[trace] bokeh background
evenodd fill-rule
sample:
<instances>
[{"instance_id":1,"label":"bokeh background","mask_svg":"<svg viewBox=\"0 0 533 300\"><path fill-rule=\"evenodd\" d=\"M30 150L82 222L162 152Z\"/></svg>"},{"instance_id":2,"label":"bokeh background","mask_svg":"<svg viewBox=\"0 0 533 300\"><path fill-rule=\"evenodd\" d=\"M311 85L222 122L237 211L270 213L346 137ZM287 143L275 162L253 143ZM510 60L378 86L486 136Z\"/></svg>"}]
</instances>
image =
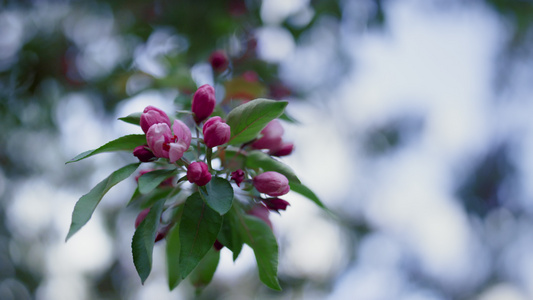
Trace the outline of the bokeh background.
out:
<instances>
[{"instance_id":1,"label":"bokeh background","mask_svg":"<svg viewBox=\"0 0 533 300\"><path fill-rule=\"evenodd\" d=\"M90 1L3 0L0 9L0 300L65 299L358 299L444 300L449 299L513 300L533 299L533 1L523 0L360 0ZM219 100L244 93L291 101L286 111L299 123L285 123L285 139L296 143L294 154L283 159L334 213L332 217L298 194L288 194L289 209L272 217L280 248L279 273L283 292L272 292L258 281L252 250L246 249L234 264L227 249L222 250L222 259L212 284L199 296L188 282L169 293L165 277L164 242L155 245L154 270L143 287L132 263L130 246L137 210L124 207L134 190L134 179L120 183L106 195L89 223L66 244L64 240L76 200L115 169L135 160L129 153L102 154L74 164L64 165L72 156L125 134L141 132L139 128L116 120L152 104L169 112L187 106L192 91L203 83L215 84ZM223 48L232 58L232 71L215 78L207 59L211 52Z\"/></svg>"}]
</instances>

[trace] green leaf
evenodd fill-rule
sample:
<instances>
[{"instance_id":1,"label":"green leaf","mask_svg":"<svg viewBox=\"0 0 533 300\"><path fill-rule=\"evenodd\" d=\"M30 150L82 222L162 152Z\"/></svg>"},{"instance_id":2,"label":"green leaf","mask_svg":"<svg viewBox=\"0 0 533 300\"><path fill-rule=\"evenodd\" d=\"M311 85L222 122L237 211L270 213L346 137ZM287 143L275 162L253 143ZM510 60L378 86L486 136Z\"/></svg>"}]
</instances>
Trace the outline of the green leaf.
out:
<instances>
[{"instance_id":1,"label":"green leaf","mask_svg":"<svg viewBox=\"0 0 533 300\"><path fill-rule=\"evenodd\" d=\"M135 112L137 113L133 113L125 117L118 118L118 119L127 123L140 126L140 118L142 113L140 112Z\"/></svg>"},{"instance_id":2,"label":"green leaf","mask_svg":"<svg viewBox=\"0 0 533 300\"><path fill-rule=\"evenodd\" d=\"M209 207L202 199L198 192L197 192L188 197L185 203L179 231L181 248L179 262L179 266L182 278L185 278L197 265L207 252L211 249L222 226L223 217L217 212Z\"/></svg>"},{"instance_id":3,"label":"green leaf","mask_svg":"<svg viewBox=\"0 0 533 300\"><path fill-rule=\"evenodd\" d=\"M314 193L314 192L304 185L300 183L292 182L289 183L291 190L304 196L311 200L320 207L324 209L329 211L326 207Z\"/></svg>"},{"instance_id":4,"label":"green leaf","mask_svg":"<svg viewBox=\"0 0 533 300\"><path fill-rule=\"evenodd\" d=\"M171 290L178 286L181 281L181 275L179 265L180 252L181 246L180 241L179 226L179 222L178 221L174 227L171 230L167 236L166 241L167 272L168 276L168 280L169 288ZM184 211L181 208L180 211Z\"/></svg>"},{"instance_id":5,"label":"green leaf","mask_svg":"<svg viewBox=\"0 0 533 300\"><path fill-rule=\"evenodd\" d=\"M173 191L173 189L167 188L163 189L156 189L152 192L148 194L144 195L142 195L141 199L138 199L141 201L140 206L141 209L147 208L153 205L153 204L161 199L166 199L168 200Z\"/></svg>"},{"instance_id":6,"label":"green leaf","mask_svg":"<svg viewBox=\"0 0 533 300\"><path fill-rule=\"evenodd\" d=\"M201 289L208 285L211 281L217 268L220 258L220 251L215 250L213 246L199 263L197 267L194 269L189 278L191 282L197 289Z\"/></svg>"},{"instance_id":7,"label":"green leaf","mask_svg":"<svg viewBox=\"0 0 533 300\"><path fill-rule=\"evenodd\" d=\"M238 257L242 249L244 242L241 236L239 220L238 216L235 211L237 208L233 207L228 213L224 215L224 219L223 223L222 228L217 238L219 241L221 243L233 252L233 260L235 261Z\"/></svg>"},{"instance_id":8,"label":"green leaf","mask_svg":"<svg viewBox=\"0 0 533 300\"><path fill-rule=\"evenodd\" d=\"M255 138L268 123L281 115L289 102L283 101L277 101L265 99L257 99L236 107L228 114L227 123L231 128L231 137L228 143L232 145L239 144L250 141Z\"/></svg>"},{"instance_id":9,"label":"green leaf","mask_svg":"<svg viewBox=\"0 0 533 300\"><path fill-rule=\"evenodd\" d=\"M148 194L160 185L164 181L169 178L178 174L180 172L176 169L162 169L158 170L155 170L144 174L139 177L138 182L138 186L140 194Z\"/></svg>"},{"instance_id":10,"label":"green leaf","mask_svg":"<svg viewBox=\"0 0 533 300\"><path fill-rule=\"evenodd\" d=\"M300 122L285 112L278 118L281 120L283 120L290 123L296 124L300 124Z\"/></svg>"},{"instance_id":11,"label":"green leaf","mask_svg":"<svg viewBox=\"0 0 533 300\"><path fill-rule=\"evenodd\" d=\"M115 171L105 179L99 183L88 193L82 196L75 205L72 215L72 220L69 231L66 238L66 241L82 227L86 224L91 217L95 209L105 194L115 185L128 177L136 170L140 163L134 163L121 168Z\"/></svg>"},{"instance_id":12,"label":"green leaf","mask_svg":"<svg viewBox=\"0 0 533 300\"><path fill-rule=\"evenodd\" d=\"M138 186L137 186L128 203L127 206L128 207L134 203L135 203L140 199L142 198L142 194L139 191L139 190Z\"/></svg>"},{"instance_id":13,"label":"green leaf","mask_svg":"<svg viewBox=\"0 0 533 300\"><path fill-rule=\"evenodd\" d=\"M225 179L218 177L214 177L204 188L200 188L200 194L202 197L211 208L217 212L222 215L226 214L231 208L234 196L234 192L232 187L230 183Z\"/></svg>"},{"instance_id":14,"label":"green leaf","mask_svg":"<svg viewBox=\"0 0 533 300\"><path fill-rule=\"evenodd\" d=\"M162 199L157 202L151 207L149 212L134 233L132 241L132 253L134 264L143 284L147 278L151 271L152 265L152 258L154 243L157 232L157 230L165 201Z\"/></svg>"},{"instance_id":15,"label":"green leaf","mask_svg":"<svg viewBox=\"0 0 533 300\"><path fill-rule=\"evenodd\" d=\"M288 166L282 162L275 159L271 157L267 154L260 151L250 151L246 159L246 166L250 168L261 168L265 171L275 171L284 175L285 175L290 182L300 183L300 181L292 169Z\"/></svg>"},{"instance_id":16,"label":"green leaf","mask_svg":"<svg viewBox=\"0 0 533 300\"><path fill-rule=\"evenodd\" d=\"M79 161L81 160L97 154L106 152L127 151L131 152L138 146L146 144L146 138L144 134L133 134L131 135L127 135L111 141L96 149L86 151L69 160L66 164Z\"/></svg>"},{"instance_id":17,"label":"green leaf","mask_svg":"<svg viewBox=\"0 0 533 300\"><path fill-rule=\"evenodd\" d=\"M242 235L246 244L248 244L253 250L255 255L259 273L259 277L262 282L269 287L275 290L281 290L277 276L278 254L278 247L276 239L270 227L263 221L258 218L251 216L241 216L240 217Z\"/></svg>"}]
</instances>

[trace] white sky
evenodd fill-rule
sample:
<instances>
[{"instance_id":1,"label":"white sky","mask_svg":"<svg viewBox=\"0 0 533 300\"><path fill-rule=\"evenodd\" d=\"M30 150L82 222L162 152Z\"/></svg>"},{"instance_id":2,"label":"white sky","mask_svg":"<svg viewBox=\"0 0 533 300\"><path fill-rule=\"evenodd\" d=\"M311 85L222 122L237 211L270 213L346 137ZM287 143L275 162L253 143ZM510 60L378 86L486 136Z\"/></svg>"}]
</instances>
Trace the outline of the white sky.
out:
<instances>
[{"instance_id":1,"label":"white sky","mask_svg":"<svg viewBox=\"0 0 533 300\"><path fill-rule=\"evenodd\" d=\"M500 25L490 12L480 7L442 12L427 9L417 1L389 1L386 33L372 32L361 34L335 36L326 25L306 47L297 48L291 38L276 25L287 16L302 9L308 1L268 0L261 13L268 26L259 33L260 45L276 45L276 47L262 47L259 52L268 60L281 62L287 80L316 83L328 75L328 60L335 56L332 45L343 45L343 50L356 67L325 100L325 108L315 101L308 105L292 103L288 109L303 125L286 127L287 139L296 142L294 155L286 159L306 185L310 186L328 205L349 215L363 217L378 230L361 241L361 260L340 274L329 299L445 299L414 284L400 272L402 259L414 259L424 273L447 286L459 288L482 279L486 257L479 253L480 242L471 232L469 220L450 191L455 167L467 161L492 142L497 125L491 123L492 113L486 104L492 96L491 83L494 59L501 41ZM41 197L52 198L58 191L47 191L45 179L26 182L34 187L18 194L9 208L11 227L30 236L51 223L59 233L53 246L43 255L50 261L43 267L50 276L39 289L39 299L72 299L73 295L89 292L82 276L97 273L110 261L112 241L106 240L98 210L87 226L65 246L63 240L68 224L64 218L52 219L54 208L43 205ZM280 217L274 217L275 230L282 243L279 271L294 275L305 275L318 281L339 273L346 262L344 258L353 245L346 245L342 230L306 200L291 193L287 198L292 204ZM74 155L135 129L119 122L106 131L85 96L74 94L64 101L57 114L64 116L61 145L66 153ZM392 117L414 111L424 117L425 125L418 139L392 156L367 162L356 143L354 136ZM159 245L154 252L154 271L143 288L133 288L126 294L134 299L179 299L181 291L167 292L163 252ZM172 112L169 102L176 95L148 90L118 108L117 117L140 111L147 105L154 105ZM215 279L223 282L247 273L253 261L250 250L245 252L235 265L225 251ZM533 290L522 291L516 284L503 283L484 292L479 300L533 298ZM61 215L72 209L65 203L69 197L79 197L81 191L65 191L52 203ZM141 64L155 75L166 71L157 65L150 69L149 59L139 54ZM138 284L130 256L120 262L132 270L132 286ZM94 185L112 170L105 168L89 179ZM533 274L522 269L519 282L533 282ZM510 122L519 108L508 108L501 114ZM119 192L109 194L111 206L121 202ZM108 156L98 160L112 167L112 158ZM114 243L129 248L128 238ZM533 177L533 160L529 159L528 171ZM37 207L28 218L27 206ZM270 39L282 38L286 43L277 44ZM82 238L91 241L100 247L81 242ZM177 48L178 42L165 46Z\"/></svg>"}]
</instances>

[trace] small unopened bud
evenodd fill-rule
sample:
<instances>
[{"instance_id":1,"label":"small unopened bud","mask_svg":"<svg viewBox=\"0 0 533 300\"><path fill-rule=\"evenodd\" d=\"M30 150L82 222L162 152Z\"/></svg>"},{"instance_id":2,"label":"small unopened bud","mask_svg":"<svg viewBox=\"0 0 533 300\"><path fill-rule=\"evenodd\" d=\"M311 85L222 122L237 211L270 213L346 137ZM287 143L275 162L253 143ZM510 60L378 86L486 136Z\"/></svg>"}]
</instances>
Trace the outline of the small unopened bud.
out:
<instances>
[{"instance_id":1,"label":"small unopened bud","mask_svg":"<svg viewBox=\"0 0 533 300\"><path fill-rule=\"evenodd\" d=\"M231 136L231 131L230 126L223 121L219 116L211 118L204 123L203 129L204 141L207 147L211 148L217 146L222 145L228 142Z\"/></svg>"},{"instance_id":2,"label":"small unopened bud","mask_svg":"<svg viewBox=\"0 0 533 300\"><path fill-rule=\"evenodd\" d=\"M287 206L291 205L289 203L289 202L279 198L270 198L266 199L262 199L262 201L266 206L269 209L274 211L279 212L279 210L286 210Z\"/></svg>"},{"instance_id":3,"label":"small unopened bud","mask_svg":"<svg viewBox=\"0 0 533 300\"><path fill-rule=\"evenodd\" d=\"M241 183L243 182L245 178L245 174L243 170L241 169L239 169L231 173L231 179L236 183L239 188Z\"/></svg>"},{"instance_id":4,"label":"small unopened bud","mask_svg":"<svg viewBox=\"0 0 533 300\"><path fill-rule=\"evenodd\" d=\"M216 240L213 246L214 247L216 251L219 251L225 246L217 240Z\"/></svg>"},{"instance_id":5,"label":"small unopened bud","mask_svg":"<svg viewBox=\"0 0 533 300\"><path fill-rule=\"evenodd\" d=\"M253 184L256 189L260 192L275 197L287 194L290 189L288 179L283 175L277 172L273 171L269 171L256 176L253 179Z\"/></svg>"},{"instance_id":6,"label":"small unopened bud","mask_svg":"<svg viewBox=\"0 0 533 300\"><path fill-rule=\"evenodd\" d=\"M293 150L294 146L294 144L292 143L283 143L279 148L273 151L270 151L270 154L274 156L286 156L291 154Z\"/></svg>"},{"instance_id":7,"label":"small unopened bud","mask_svg":"<svg viewBox=\"0 0 533 300\"><path fill-rule=\"evenodd\" d=\"M227 56L225 52L221 50L217 50L212 53L209 58L209 61L212 67L215 72L222 72L226 70L229 64L229 61Z\"/></svg>"},{"instance_id":8,"label":"small unopened bud","mask_svg":"<svg viewBox=\"0 0 533 300\"><path fill-rule=\"evenodd\" d=\"M212 175L209 173L208 166L203 162L193 162L188 166L187 171L187 178L189 182L197 184L199 186L203 186L207 184L211 179Z\"/></svg>"},{"instance_id":9,"label":"small unopened bud","mask_svg":"<svg viewBox=\"0 0 533 300\"><path fill-rule=\"evenodd\" d=\"M147 145L143 145L136 147L133 152L133 155L139 159L139 161L144 162L148 162L155 158L155 155L149 150Z\"/></svg>"},{"instance_id":10,"label":"small unopened bud","mask_svg":"<svg viewBox=\"0 0 533 300\"><path fill-rule=\"evenodd\" d=\"M282 144L282 137L284 130L281 124L278 120L273 120L267 124L265 128L261 130L262 137L257 140L253 143L252 142L252 147L256 149L264 149L275 150L279 148Z\"/></svg>"},{"instance_id":11,"label":"small unopened bud","mask_svg":"<svg viewBox=\"0 0 533 300\"><path fill-rule=\"evenodd\" d=\"M142 210L138 215L135 221L135 228L139 228L138 227L146 217L150 210L150 208L149 208Z\"/></svg>"},{"instance_id":12,"label":"small unopened bud","mask_svg":"<svg viewBox=\"0 0 533 300\"><path fill-rule=\"evenodd\" d=\"M156 236L154 242L157 242L161 240L166 237L166 236L170 230L173 225L174 224L170 224L165 226L164 226L159 229L156 234Z\"/></svg>"},{"instance_id":13,"label":"small unopened bud","mask_svg":"<svg viewBox=\"0 0 533 300\"><path fill-rule=\"evenodd\" d=\"M171 125L170 120L166 113L163 111L159 109L152 106L147 106L141 115L140 120L140 125L145 134L152 125L159 123L164 123L168 125L170 127Z\"/></svg>"},{"instance_id":14,"label":"small unopened bud","mask_svg":"<svg viewBox=\"0 0 533 300\"><path fill-rule=\"evenodd\" d=\"M249 211L247 211L248 214L256 217L264 221L272 230L272 224L269 218L269 212L268 208L261 204L257 204L252 207Z\"/></svg>"},{"instance_id":15,"label":"small unopened bud","mask_svg":"<svg viewBox=\"0 0 533 300\"><path fill-rule=\"evenodd\" d=\"M192 105L191 109L194 114L194 118L196 123L200 123L212 114L214 110L216 103L215 91L213 87L207 84L200 86L193 96Z\"/></svg>"}]
</instances>

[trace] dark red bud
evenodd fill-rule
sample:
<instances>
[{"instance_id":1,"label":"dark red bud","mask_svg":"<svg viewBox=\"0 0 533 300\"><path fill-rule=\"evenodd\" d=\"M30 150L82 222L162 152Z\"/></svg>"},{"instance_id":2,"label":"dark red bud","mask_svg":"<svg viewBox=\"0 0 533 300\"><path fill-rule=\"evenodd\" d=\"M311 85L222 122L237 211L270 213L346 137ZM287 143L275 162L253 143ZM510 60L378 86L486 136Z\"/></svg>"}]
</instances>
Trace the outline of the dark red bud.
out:
<instances>
[{"instance_id":1,"label":"dark red bud","mask_svg":"<svg viewBox=\"0 0 533 300\"><path fill-rule=\"evenodd\" d=\"M266 199L262 199L262 201L266 206L269 209L273 211L275 211L279 213L279 210L286 210L287 206L290 206L289 202L279 198L270 198Z\"/></svg>"},{"instance_id":2,"label":"dark red bud","mask_svg":"<svg viewBox=\"0 0 533 300\"><path fill-rule=\"evenodd\" d=\"M212 67L215 72L222 72L226 70L229 64L229 61L227 56L224 51L220 50L217 50L212 53L209 58L209 61Z\"/></svg>"},{"instance_id":3,"label":"dark red bud","mask_svg":"<svg viewBox=\"0 0 533 300\"><path fill-rule=\"evenodd\" d=\"M294 146L294 144L292 143L283 143L280 148L270 152L271 155L276 156L286 156L291 154L293 150Z\"/></svg>"},{"instance_id":4,"label":"dark red bud","mask_svg":"<svg viewBox=\"0 0 533 300\"><path fill-rule=\"evenodd\" d=\"M219 251L225 246L217 240L216 240L213 246L214 247L216 251Z\"/></svg>"},{"instance_id":5,"label":"dark red bud","mask_svg":"<svg viewBox=\"0 0 533 300\"><path fill-rule=\"evenodd\" d=\"M242 183L245 178L245 174L243 170L241 169L239 169L231 173L231 178L240 188L240 183Z\"/></svg>"},{"instance_id":6,"label":"dark red bud","mask_svg":"<svg viewBox=\"0 0 533 300\"><path fill-rule=\"evenodd\" d=\"M133 152L133 155L139 159L139 161L144 162L148 162L155 158L155 155L149 150L147 145L143 145L135 148Z\"/></svg>"}]
</instances>

